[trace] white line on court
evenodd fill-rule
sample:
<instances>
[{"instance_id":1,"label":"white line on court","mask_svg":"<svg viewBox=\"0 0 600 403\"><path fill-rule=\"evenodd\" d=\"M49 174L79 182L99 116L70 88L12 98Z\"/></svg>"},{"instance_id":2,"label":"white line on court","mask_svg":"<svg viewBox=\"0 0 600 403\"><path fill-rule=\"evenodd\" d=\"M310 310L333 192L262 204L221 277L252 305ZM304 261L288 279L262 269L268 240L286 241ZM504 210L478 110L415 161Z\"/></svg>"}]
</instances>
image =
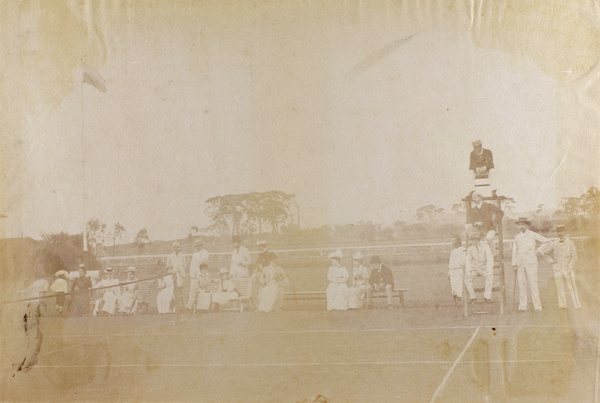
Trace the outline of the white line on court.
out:
<instances>
[{"instance_id":1,"label":"white line on court","mask_svg":"<svg viewBox=\"0 0 600 403\"><path fill-rule=\"evenodd\" d=\"M38 355L41 356L47 355L66 350L72 348L77 347L88 344L93 343L110 338L116 336L123 335L135 331L145 328L147 328L159 325L174 322L170 319L169 321L161 322L139 327L122 332L114 334L108 335L72 345L67 346L59 349L45 352Z\"/></svg>"},{"instance_id":2,"label":"white line on court","mask_svg":"<svg viewBox=\"0 0 600 403\"><path fill-rule=\"evenodd\" d=\"M434 393L430 401L432 403L436 400L437 396L441 393L445 385L448 380L454 369L458 364L461 360L465 353L468 349L480 330L480 326L476 328L476 329L470 339L444 377L442 381Z\"/></svg>"},{"instance_id":3,"label":"white line on court","mask_svg":"<svg viewBox=\"0 0 600 403\"><path fill-rule=\"evenodd\" d=\"M182 336L186 335L193 336L204 335L202 336L253 335L301 334L322 333L373 333L396 332L408 331L435 330L477 329L476 326L438 326L434 327L413 327L391 328L361 329L306 329L296 330L248 331L228 331L216 332L206 331L196 332L140 333L123 332L111 335L110 337L168 336ZM574 329L581 328L595 328L600 326L600 324L572 325L567 326L545 325L525 325L482 325L478 326L483 328L508 329L539 328L551 328L555 329L566 328L570 328ZM45 334L44 337L53 338L78 337L85 337L89 334ZM143 329L154 325L142 327L133 330ZM23 336L13 336L17 338Z\"/></svg>"},{"instance_id":4,"label":"white line on court","mask_svg":"<svg viewBox=\"0 0 600 403\"><path fill-rule=\"evenodd\" d=\"M322 362L292 363L217 363L191 364L110 364L111 367L120 368L154 367L159 368L163 367L168 368L232 368L255 367L285 367L332 366L386 366L393 365L397 366L408 365L446 365L452 363L452 361L433 361L386 361L364 362ZM541 363L564 362L585 362L596 361L592 357L591 359L571 360L556 360L552 359L542 360L511 360L503 361L499 360L483 361L462 361L456 364L469 365L483 363ZM96 367L105 368L106 364L60 364L58 365L37 365L33 368L92 368Z\"/></svg>"}]
</instances>

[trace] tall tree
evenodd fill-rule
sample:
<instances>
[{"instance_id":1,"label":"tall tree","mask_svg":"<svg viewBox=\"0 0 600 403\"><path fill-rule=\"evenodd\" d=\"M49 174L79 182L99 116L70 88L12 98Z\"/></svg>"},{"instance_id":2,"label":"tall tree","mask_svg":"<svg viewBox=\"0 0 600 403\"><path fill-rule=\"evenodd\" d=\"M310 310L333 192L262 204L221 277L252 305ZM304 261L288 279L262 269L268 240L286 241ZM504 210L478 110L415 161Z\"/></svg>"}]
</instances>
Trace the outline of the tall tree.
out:
<instances>
[{"instance_id":1,"label":"tall tree","mask_svg":"<svg viewBox=\"0 0 600 403\"><path fill-rule=\"evenodd\" d=\"M102 223L98 218L91 218L86 225L88 248L91 244L91 249L95 254L96 250L97 243L104 243L105 238L106 234L106 224Z\"/></svg>"},{"instance_id":2,"label":"tall tree","mask_svg":"<svg viewBox=\"0 0 600 403\"><path fill-rule=\"evenodd\" d=\"M134 239L134 243L139 253L141 254L145 248L145 247L150 241L146 228L144 228L139 231Z\"/></svg>"},{"instance_id":3,"label":"tall tree","mask_svg":"<svg viewBox=\"0 0 600 403\"><path fill-rule=\"evenodd\" d=\"M118 222L114 224L112 235L113 244L113 248L116 244L118 240L120 244L126 232L126 230L124 226Z\"/></svg>"}]
</instances>

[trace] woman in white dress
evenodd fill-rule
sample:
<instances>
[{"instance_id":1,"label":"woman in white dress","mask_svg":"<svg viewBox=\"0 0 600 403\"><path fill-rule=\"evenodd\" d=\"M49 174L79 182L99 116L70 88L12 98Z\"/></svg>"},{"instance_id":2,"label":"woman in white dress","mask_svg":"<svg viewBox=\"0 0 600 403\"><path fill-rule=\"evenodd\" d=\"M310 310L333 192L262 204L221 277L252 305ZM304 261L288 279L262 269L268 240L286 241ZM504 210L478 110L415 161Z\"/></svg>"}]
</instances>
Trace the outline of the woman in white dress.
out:
<instances>
[{"instance_id":1,"label":"woman in white dress","mask_svg":"<svg viewBox=\"0 0 600 403\"><path fill-rule=\"evenodd\" d=\"M358 309L362 308L366 294L370 272L367 268L363 266L363 255L358 251L353 257L353 280L352 285L349 290L349 309Z\"/></svg>"},{"instance_id":2,"label":"woman in white dress","mask_svg":"<svg viewBox=\"0 0 600 403\"><path fill-rule=\"evenodd\" d=\"M123 292L119 299L119 312L126 314L132 314L136 312L137 306L137 301L139 290L139 283L135 283L131 284L127 284L123 286L124 288ZM136 269L134 266L131 266L126 270L127 274L126 284L127 283L139 280L134 276Z\"/></svg>"},{"instance_id":3,"label":"woman in white dress","mask_svg":"<svg viewBox=\"0 0 600 403\"><path fill-rule=\"evenodd\" d=\"M103 294L102 298L96 301L93 313L94 316L101 314L107 314L112 315L116 312L121 291L119 285L119 280L113 277L113 270L110 266L105 269L106 277L96 284L95 288L111 287L101 290Z\"/></svg>"},{"instance_id":4,"label":"woman in white dress","mask_svg":"<svg viewBox=\"0 0 600 403\"><path fill-rule=\"evenodd\" d=\"M157 307L159 314L174 313L174 290L173 271L172 266L166 270L168 274L158 279L158 288L157 303Z\"/></svg>"},{"instance_id":5,"label":"woman in white dress","mask_svg":"<svg viewBox=\"0 0 600 403\"><path fill-rule=\"evenodd\" d=\"M348 273L347 268L341 265L341 260L343 256L341 250L337 250L330 254L329 257L331 261L331 265L328 271L328 276L329 284L326 291L327 299L327 310L348 310L348 288L346 284L348 277Z\"/></svg>"},{"instance_id":6,"label":"woman in white dress","mask_svg":"<svg viewBox=\"0 0 600 403\"><path fill-rule=\"evenodd\" d=\"M220 305L227 304L230 300L238 297L238 294L235 290L234 282L230 279L229 272L225 267L220 270L220 291L212 294L212 309L220 310Z\"/></svg>"},{"instance_id":7,"label":"woman in white dress","mask_svg":"<svg viewBox=\"0 0 600 403\"><path fill-rule=\"evenodd\" d=\"M287 277L284 271L271 260L268 265L264 267L261 276L261 280L262 286L259 290L258 295L258 304L257 311L270 312L274 310L280 310L281 302L281 296L283 292L284 282Z\"/></svg>"},{"instance_id":8,"label":"woman in white dress","mask_svg":"<svg viewBox=\"0 0 600 403\"><path fill-rule=\"evenodd\" d=\"M198 282L198 292L196 298L196 310L205 311L209 311L211 306L211 297L210 288L211 280L207 264L201 267L200 275L197 280Z\"/></svg>"}]
</instances>

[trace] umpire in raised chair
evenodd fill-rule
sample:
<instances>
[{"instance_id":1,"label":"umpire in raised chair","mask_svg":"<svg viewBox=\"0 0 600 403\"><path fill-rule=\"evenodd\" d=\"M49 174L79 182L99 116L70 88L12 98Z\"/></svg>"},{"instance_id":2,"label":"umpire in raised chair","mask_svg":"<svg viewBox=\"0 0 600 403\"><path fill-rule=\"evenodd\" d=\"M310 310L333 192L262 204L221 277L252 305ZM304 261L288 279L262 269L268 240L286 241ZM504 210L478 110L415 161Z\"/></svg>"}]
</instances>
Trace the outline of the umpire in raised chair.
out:
<instances>
[{"instance_id":1,"label":"umpire in raised chair","mask_svg":"<svg viewBox=\"0 0 600 403\"><path fill-rule=\"evenodd\" d=\"M376 255L371 257L370 263L372 268L370 274L369 283L367 287L367 308L372 309L373 300L373 292L384 292L386 293L388 309L393 309L393 296L394 282L392 273L389 267L382 264L379 256Z\"/></svg>"}]
</instances>

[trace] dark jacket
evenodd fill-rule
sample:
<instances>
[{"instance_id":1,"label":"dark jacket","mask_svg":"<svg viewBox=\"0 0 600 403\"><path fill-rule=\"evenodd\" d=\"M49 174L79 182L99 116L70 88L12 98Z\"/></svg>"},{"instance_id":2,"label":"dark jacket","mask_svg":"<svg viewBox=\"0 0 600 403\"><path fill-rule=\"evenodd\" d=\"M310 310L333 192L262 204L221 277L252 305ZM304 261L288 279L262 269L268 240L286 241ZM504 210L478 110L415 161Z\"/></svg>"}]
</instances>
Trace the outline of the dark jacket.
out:
<instances>
[{"instance_id":1,"label":"dark jacket","mask_svg":"<svg viewBox=\"0 0 600 403\"><path fill-rule=\"evenodd\" d=\"M469 170L476 171L477 168L485 166L487 169L487 171L494 168L493 160L493 156L491 150L487 149L482 149L482 153L478 154L474 151L471 152L470 157L470 163Z\"/></svg>"},{"instance_id":2,"label":"dark jacket","mask_svg":"<svg viewBox=\"0 0 600 403\"><path fill-rule=\"evenodd\" d=\"M467 219L467 223L472 224L479 222L483 222L482 230L486 232L494 229L501 221L503 216L503 212L497 207L489 203L483 202L481 208L476 207L472 207L468 210Z\"/></svg>"},{"instance_id":3,"label":"dark jacket","mask_svg":"<svg viewBox=\"0 0 600 403\"><path fill-rule=\"evenodd\" d=\"M261 269L269 265L270 262L276 259L276 254L270 251L266 250L263 252L259 253L257 257L256 266L261 268Z\"/></svg>"},{"instance_id":4,"label":"dark jacket","mask_svg":"<svg viewBox=\"0 0 600 403\"><path fill-rule=\"evenodd\" d=\"M389 267L385 266L386 265L381 265L379 269L375 269L371 270L369 281L369 284L374 285L383 283L386 284L390 284L394 289L394 282L392 273Z\"/></svg>"}]
</instances>

